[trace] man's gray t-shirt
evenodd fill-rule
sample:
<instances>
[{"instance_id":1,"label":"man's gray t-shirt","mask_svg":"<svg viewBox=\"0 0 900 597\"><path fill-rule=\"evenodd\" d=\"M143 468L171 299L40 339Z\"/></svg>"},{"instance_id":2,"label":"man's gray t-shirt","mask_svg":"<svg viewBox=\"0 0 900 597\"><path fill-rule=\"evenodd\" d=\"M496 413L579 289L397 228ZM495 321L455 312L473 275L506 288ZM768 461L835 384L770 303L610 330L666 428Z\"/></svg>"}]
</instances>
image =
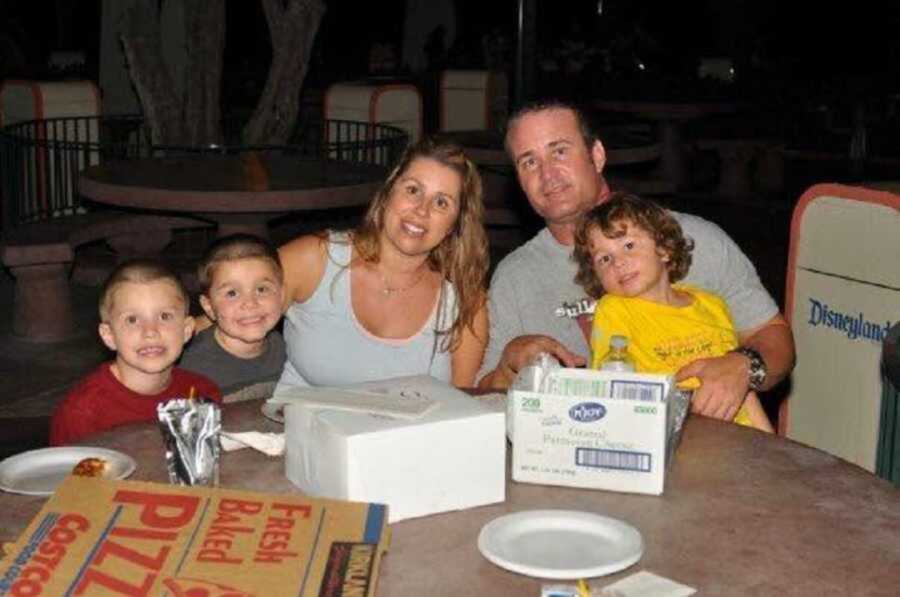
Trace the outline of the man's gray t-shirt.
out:
<instances>
[{"instance_id":1,"label":"man's gray t-shirt","mask_svg":"<svg viewBox=\"0 0 900 597\"><path fill-rule=\"evenodd\" d=\"M266 339L266 347L263 353L257 357L249 359L239 358L225 351L216 340L214 334L215 327L210 327L195 335L186 348L179 364L182 368L203 374L218 385L223 396L231 394L249 386L263 382L276 382L283 369L286 357L285 346L282 336L277 330L271 330Z\"/></svg>"},{"instance_id":2,"label":"man's gray t-shirt","mask_svg":"<svg viewBox=\"0 0 900 597\"><path fill-rule=\"evenodd\" d=\"M506 344L517 336L535 334L547 335L559 341L570 350L587 358L591 354L586 338L577 322L577 317L592 313L594 302L574 280L578 266L571 258L572 248L559 244L546 227L536 236L504 258L498 265L492 278L489 295L490 331L489 343L479 377L496 368ZM670 211L680 224L686 237L693 239L695 244L690 270L684 281L719 295L726 301L737 331L749 330L762 325L778 314L778 306L763 286L753 265L731 238L718 226L697 216Z\"/></svg>"}]
</instances>

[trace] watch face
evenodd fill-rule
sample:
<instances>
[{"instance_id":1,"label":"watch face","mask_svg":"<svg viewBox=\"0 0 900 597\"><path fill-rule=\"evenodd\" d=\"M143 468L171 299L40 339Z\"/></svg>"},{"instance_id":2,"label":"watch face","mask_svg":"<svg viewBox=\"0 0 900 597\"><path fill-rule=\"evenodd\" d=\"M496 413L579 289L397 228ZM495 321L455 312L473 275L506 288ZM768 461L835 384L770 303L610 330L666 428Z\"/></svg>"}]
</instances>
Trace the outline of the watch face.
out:
<instances>
[{"instance_id":1,"label":"watch face","mask_svg":"<svg viewBox=\"0 0 900 597\"><path fill-rule=\"evenodd\" d=\"M750 381L749 386L754 390L760 390L765 380L766 376L766 372L764 368L760 365L757 367L751 367L750 376Z\"/></svg>"},{"instance_id":2,"label":"watch face","mask_svg":"<svg viewBox=\"0 0 900 597\"><path fill-rule=\"evenodd\" d=\"M750 388L755 391L760 390L766 378L767 372L765 363L760 354L756 351L752 349L744 347L740 347L734 351L749 357L748 358L750 362L749 367L749 375L748 384Z\"/></svg>"}]
</instances>

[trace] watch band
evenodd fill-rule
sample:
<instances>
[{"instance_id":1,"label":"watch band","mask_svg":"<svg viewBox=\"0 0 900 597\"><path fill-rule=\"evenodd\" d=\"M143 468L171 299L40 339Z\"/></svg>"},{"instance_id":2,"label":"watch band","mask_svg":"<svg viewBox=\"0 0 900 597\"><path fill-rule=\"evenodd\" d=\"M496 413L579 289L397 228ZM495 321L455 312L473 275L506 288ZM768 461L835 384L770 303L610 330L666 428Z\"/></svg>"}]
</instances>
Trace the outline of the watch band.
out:
<instances>
[{"instance_id":1,"label":"watch band","mask_svg":"<svg viewBox=\"0 0 900 597\"><path fill-rule=\"evenodd\" d=\"M745 347L739 347L730 352L741 354L747 357L750 360L748 385L751 390L756 391L760 391L766 380L767 374L767 369L766 364L760 353L753 348Z\"/></svg>"}]
</instances>

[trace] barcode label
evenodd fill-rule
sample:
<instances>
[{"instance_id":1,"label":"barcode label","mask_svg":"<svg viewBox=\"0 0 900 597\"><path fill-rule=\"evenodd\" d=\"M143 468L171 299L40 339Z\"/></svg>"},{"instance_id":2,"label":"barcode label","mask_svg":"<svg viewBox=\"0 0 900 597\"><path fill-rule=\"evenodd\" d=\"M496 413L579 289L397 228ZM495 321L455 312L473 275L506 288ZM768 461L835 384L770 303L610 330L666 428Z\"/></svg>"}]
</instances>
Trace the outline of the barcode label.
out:
<instances>
[{"instance_id":1,"label":"barcode label","mask_svg":"<svg viewBox=\"0 0 900 597\"><path fill-rule=\"evenodd\" d=\"M563 377L550 379L546 392L561 396L576 396L601 397L605 395L609 383L605 380L572 378Z\"/></svg>"},{"instance_id":2,"label":"barcode label","mask_svg":"<svg viewBox=\"0 0 900 597\"><path fill-rule=\"evenodd\" d=\"M575 459L576 466L645 472L651 472L652 455L648 453L586 448L576 448Z\"/></svg>"},{"instance_id":3,"label":"barcode label","mask_svg":"<svg viewBox=\"0 0 900 597\"><path fill-rule=\"evenodd\" d=\"M613 398L642 401L662 401L664 388L663 384L620 380L613 380L611 383L611 397Z\"/></svg>"}]
</instances>

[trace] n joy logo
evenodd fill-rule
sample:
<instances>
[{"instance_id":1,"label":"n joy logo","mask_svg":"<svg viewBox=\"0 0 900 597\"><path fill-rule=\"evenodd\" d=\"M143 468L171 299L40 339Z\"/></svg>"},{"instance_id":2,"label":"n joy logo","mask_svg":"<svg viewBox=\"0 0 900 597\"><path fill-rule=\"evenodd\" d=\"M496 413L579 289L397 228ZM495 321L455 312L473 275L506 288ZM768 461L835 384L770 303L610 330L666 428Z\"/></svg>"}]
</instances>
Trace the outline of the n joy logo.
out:
<instances>
[{"instance_id":1,"label":"n joy logo","mask_svg":"<svg viewBox=\"0 0 900 597\"><path fill-rule=\"evenodd\" d=\"M578 422L591 422L596 421L604 417L606 413L606 409L602 404L594 402L584 402L575 405L569 409L569 414L570 418Z\"/></svg>"}]
</instances>

